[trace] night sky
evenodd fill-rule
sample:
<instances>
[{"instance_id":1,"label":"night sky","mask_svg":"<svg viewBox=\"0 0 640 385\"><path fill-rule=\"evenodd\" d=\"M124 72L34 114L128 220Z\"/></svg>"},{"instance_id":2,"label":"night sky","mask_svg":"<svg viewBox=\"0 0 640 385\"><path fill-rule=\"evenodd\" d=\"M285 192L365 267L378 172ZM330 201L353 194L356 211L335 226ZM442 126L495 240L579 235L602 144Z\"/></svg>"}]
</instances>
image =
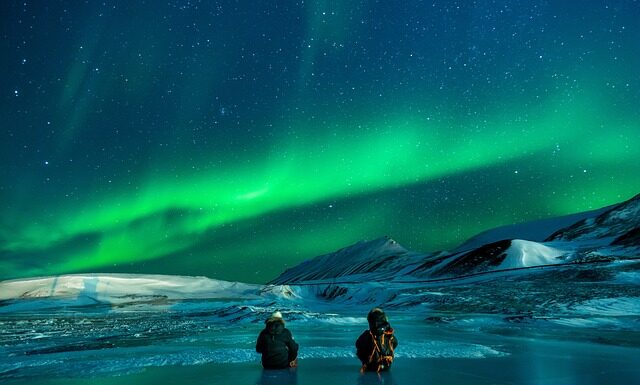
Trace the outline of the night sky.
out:
<instances>
[{"instance_id":1,"label":"night sky","mask_svg":"<svg viewBox=\"0 0 640 385\"><path fill-rule=\"evenodd\" d=\"M1 20L0 241L0 279L79 272L112 272L196 275L262 283L302 260L364 240L389 235L407 248L425 252L452 248L474 234L493 227L594 209L627 199L640 192L640 1L360 1L19 1L0 1Z\"/></svg>"}]
</instances>

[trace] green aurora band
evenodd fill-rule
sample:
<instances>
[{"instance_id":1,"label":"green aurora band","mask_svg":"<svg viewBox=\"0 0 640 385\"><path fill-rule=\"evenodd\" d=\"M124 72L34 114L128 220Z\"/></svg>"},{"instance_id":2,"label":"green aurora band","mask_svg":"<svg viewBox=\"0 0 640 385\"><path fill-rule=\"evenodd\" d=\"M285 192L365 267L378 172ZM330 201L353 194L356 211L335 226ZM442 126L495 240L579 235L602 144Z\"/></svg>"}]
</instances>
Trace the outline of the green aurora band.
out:
<instances>
[{"instance_id":1,"label":"green aurora band","mask_svg":"<svg viewBox=\"0 0 640 385\"><path fill-rule=\"evenodd\" d=\"M502 116L485 124L492 127L508 126L508 130L473 131L452 140L446 138L447 127L414 117L399 117L387 120L375 133L351 138L323 138L321 146L299 141L278 146L289 150L274 152L270 158L258 161L263 167L229 171L223 175L208 174L192 177L177 183L171 179L151 181L134 195L124 193L118 197L88 204L74 216L72 208L64 208L52 223L18 228L4 248L12 252L25 252L47 249L85 234L100 234L100 240L90 247L70 255L43 271L35 269L32 274L77 271L97 271L113 264L136 262L162 257L188 248L201 241L201 236L221 226L278 211L301 207L346 196L355 196L434 180L516 160L524 154L550 154L557 145L573 149L562 154L562 163L570 165L585 161L584 153L589 153L591 164L608 164L635 157L631 149L640 147L639 127L630 122L621 125L615 138L604 132L601 137L588 137L579 135L591 125L597 127L605 122L597 117L608 116L599 106L586 102L573 104L567 112L553 107L558 104L554 101L540 114L541 118L523 122L515 122ZM619 201L621 188L627 196L634 193L640 186L617 186L607 189L608 179L591 182L604 187L604 192L596 197L597 204L605 205ZM594 208L592 199L587 207L581 200L560 198L551 202L552 215L561 215ZM441 241L443 245L453 245L461 239L442 230ZM272 249L277 240L267 240L270 244L257 246L248 254L255 255L262 250ZM347 236L338 236L339 242L330 242L334 248L354 240ZM295 250L305 250L304 245L321 243L307 240L296 245ZM316 237L336 239L336 234L329 237L324 231ZM312 256L317 249L303 251L305 257ZM463 231L463 236L473 236L473 231ZM354 223L355 234L361 229ZM504 134L518 131L518 135Z\"/></svg>"}]
</instances>

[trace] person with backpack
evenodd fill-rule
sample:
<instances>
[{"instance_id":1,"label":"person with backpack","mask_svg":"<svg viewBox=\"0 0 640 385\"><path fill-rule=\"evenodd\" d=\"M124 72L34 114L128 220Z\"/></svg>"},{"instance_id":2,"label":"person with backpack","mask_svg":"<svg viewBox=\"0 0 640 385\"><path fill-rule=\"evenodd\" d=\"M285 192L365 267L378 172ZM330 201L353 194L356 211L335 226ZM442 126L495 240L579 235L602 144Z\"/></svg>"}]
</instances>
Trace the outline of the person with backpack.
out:
<instances>
[{"instance_id":1,"label":"person with backpack","mask_svg":"<svg viewBox=\"0 0 640 385\"><path fill-rule=\"evenodd\" d=\"M261 361L264 369L283 369L297 366L297 361L298 345L293 338L291 332L285 327L285 323L280 312L276 311L265 322L265 327L260 333L257 339L256 346L256 351L262 355Z\"/></svg>"},{"instance_id":2,"label":"person with backpack","mask_svg":"<svg viewBox=\"0 0 640 385\"><path fill-rule=\"evenodd\" d=\"M357 356L362 363L361 372L371 371L378 372L385 371L391 368L394 357L394 351L398 345L398 341L384 311L378 308L374 308L368 313L367 317L369 329L364 331L359 337L356 342Z\"/></svg>"}]
</instances>

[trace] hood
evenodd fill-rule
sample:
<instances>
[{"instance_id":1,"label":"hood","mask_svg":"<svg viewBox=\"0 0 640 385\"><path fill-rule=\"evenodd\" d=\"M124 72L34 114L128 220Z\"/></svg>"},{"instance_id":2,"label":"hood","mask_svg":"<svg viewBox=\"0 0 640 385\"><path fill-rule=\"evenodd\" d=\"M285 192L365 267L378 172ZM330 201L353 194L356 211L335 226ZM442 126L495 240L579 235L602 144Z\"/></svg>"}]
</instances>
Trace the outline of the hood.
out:
<instances>
[{"instance_id":1,"label":"hood","mask_svg":"<svg viewBox=\"0 0 640 385\"><path fill-rule=\"evenodd\" d=\"M381 309L375 308L368 314L367 318L369 326L369 330L375 334L380 335L391 328L386 315Z\"/></svg>"},{"instance_id":2,"label":"hood","mask_svg":"<svg viewBox=\"0 0 640 385\"><path fill-rule=\"evenodd\" d=\"M269 334L280 334L284 329L284 325L285 325L284 321L280 318L269 318L265 323L265 328Z\"/></svg>"}]
</instances>

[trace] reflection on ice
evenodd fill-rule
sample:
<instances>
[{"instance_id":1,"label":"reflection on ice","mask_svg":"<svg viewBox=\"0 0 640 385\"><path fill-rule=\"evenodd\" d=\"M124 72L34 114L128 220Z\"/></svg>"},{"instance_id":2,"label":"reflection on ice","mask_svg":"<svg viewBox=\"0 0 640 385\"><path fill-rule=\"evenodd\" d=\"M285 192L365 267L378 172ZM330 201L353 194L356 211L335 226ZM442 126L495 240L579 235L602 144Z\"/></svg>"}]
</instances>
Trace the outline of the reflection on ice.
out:
<instances>
[{"instance_id":1,"label":"reflection on ice","mask_svg":"<svg viewBox=\"0 0 640 385\"><path fill-rule=\"evenodd\" d=\"M297 376L297 371L296 367L291 369L269 370L263 369L259 378L255 385L298 385Z\"/></svg>"},{"instance_id":2,"label":"reflection on ice","mask_svg":"<svg viewBox=\"0 0 640 385\"><path fill-rule=\"evenodd\" d=\"M393 371L385 371L387 372L375 373L370 372L361 374L357 377L357 385L397 385L397 382L394 382L393 375Z\"/></svg>"}]
</instances>

